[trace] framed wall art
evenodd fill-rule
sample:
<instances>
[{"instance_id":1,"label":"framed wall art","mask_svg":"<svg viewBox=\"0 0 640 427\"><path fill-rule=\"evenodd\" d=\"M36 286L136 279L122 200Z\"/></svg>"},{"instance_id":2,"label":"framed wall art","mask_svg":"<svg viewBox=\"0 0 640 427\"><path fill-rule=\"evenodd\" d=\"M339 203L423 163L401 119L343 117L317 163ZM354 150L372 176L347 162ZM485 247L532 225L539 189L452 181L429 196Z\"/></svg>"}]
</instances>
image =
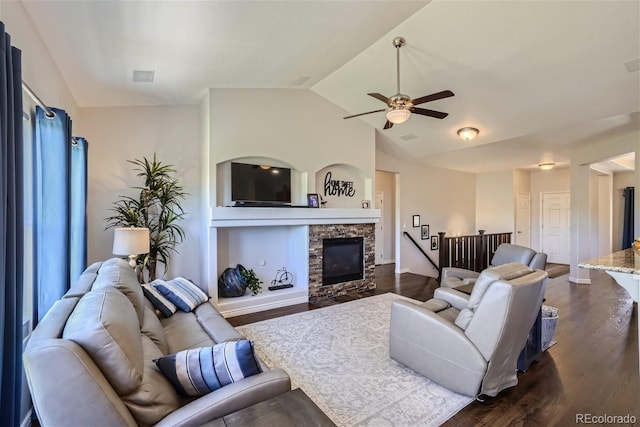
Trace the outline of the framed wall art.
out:
<instances>
[{"instance_id":1,"label":"framed wall art","mask_svg":"<svg viewBox=\"0 0 640 427\"><path fill-rule=\"evenodd\" d=\"M421 228L421 238L422 240L426 240L429 239L429 225L422 225Z\"/></svg>"}]
</instances>

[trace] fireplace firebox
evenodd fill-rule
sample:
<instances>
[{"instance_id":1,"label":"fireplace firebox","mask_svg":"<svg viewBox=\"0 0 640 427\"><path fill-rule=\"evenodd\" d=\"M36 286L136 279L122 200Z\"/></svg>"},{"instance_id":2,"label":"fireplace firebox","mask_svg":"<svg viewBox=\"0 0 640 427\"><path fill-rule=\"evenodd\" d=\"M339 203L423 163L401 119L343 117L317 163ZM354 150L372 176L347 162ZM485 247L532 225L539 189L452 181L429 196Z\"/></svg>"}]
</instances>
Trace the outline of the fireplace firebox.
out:
<instances>
[{"instance_id":1,"label":"fireplace firebox","mask_svg":"<svg viewBox=\"0 0 640 427\"><path fill-rule=\"evenodd\" d=\"M327 285L363 279L364 265L364 246L362 237L351 237L347 238L337 238L323 239L322 254L323 252L322 285Z\"/></svg>"}]
</instances>

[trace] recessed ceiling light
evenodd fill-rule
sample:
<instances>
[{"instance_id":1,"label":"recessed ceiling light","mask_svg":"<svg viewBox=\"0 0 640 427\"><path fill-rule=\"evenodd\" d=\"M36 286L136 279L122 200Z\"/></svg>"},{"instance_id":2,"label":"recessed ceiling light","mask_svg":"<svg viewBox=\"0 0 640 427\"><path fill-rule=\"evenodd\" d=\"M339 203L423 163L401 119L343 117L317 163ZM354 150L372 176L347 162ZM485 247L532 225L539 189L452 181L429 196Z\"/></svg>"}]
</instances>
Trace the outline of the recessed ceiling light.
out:
<instances>
[{"instance_id":1,"label":"recessed ceiling light","mask_svg":"<svg viewBox=\"0 0 640 427\"><path fill-rule=\"evenodd\" d=\"M135 82L139 82L152 83L154 79L154 71L134 70L133 73L133 81Z\"/></svg>"}]
</instances>

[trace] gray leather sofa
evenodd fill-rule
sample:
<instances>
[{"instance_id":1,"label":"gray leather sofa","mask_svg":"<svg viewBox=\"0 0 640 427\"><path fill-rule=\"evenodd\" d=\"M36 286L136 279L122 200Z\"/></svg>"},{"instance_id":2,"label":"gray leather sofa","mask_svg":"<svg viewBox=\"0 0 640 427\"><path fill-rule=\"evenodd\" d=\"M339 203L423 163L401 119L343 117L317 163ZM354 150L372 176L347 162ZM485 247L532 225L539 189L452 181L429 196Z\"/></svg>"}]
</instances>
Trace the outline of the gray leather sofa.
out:
<instances>
[{"instance_id":1,"label":"gray leather sofa","mask_svg":"<svg viewBox=\"0 0 640 427\"><path fill-rule=\"evenodd\" d=\"M539 312L547 282L547 273L542 270L532 270L525 265L517 263L510 263L484 270L478 277L471 294L462 305L459 299L448 300L449 294L444 294L445 299L435 298L421 304L404 301L395 301L391 308L390 354L392 358L449 389L470 396L481 394L495 396L502 390L517 384L517 359Z\"/></svg>"},{"instance_id":2,"label":"gray leather sofa","mask_svg":"<svg viewBox=\"0 0 640 427\"><path fill-rule=\"evenodd\" d=\"M180 351L243 338L210 303L205 303L188 313L179 311L168 318L159 318L152 305L145 297L134 272L126 261L115 258L91 265L63 298L56 302L32 333L23 356L26 374L36 413L42 426L127 426L146 425L169 426L193 426L205 423L290 390L290 377L280 368L271 369L260 362L263 372L243 379L196 398L180 398L171 383L158 371L153 359Z\"/></svg>"}]
</instances>

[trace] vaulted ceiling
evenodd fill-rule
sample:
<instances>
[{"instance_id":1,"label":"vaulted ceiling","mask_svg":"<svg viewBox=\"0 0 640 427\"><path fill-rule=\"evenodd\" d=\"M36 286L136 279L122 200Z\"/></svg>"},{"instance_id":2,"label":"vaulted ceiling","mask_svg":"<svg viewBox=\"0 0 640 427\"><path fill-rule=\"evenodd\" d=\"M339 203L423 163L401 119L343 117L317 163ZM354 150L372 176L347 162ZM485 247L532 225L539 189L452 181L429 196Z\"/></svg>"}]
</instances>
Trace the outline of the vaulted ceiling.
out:
<instances>
[{"instance_id":1,"label":"vaulted ceiling","mask_svg":"<svg viewBox=\"0 0 640 427\"><path fill-rule=\"evenodd\" d=\"M199 102L207 88L267 88L310 89L339 106L348 115L384 108L384 104L366 94L374 91L390 97L396 93L396 53L391 39L403 35L408 43L400 50L401 92L414 98L449 88L456 96L422 105L450 114L443 120L413 115L408 122L382 131L385 121L383 112L349 120L363 120L380 130L379 148L396 156L436 166L474 172L519 168L530 169L547 160L566 166L571 148L597 140L640 132L640 1L189 1L22 1L80 107L183 104ZM459 139L455 131L465 125L481 129L478 138L468 143ZM153 83L133 82L133 71L154 71Z\"/></svg>"}]
</instances>

